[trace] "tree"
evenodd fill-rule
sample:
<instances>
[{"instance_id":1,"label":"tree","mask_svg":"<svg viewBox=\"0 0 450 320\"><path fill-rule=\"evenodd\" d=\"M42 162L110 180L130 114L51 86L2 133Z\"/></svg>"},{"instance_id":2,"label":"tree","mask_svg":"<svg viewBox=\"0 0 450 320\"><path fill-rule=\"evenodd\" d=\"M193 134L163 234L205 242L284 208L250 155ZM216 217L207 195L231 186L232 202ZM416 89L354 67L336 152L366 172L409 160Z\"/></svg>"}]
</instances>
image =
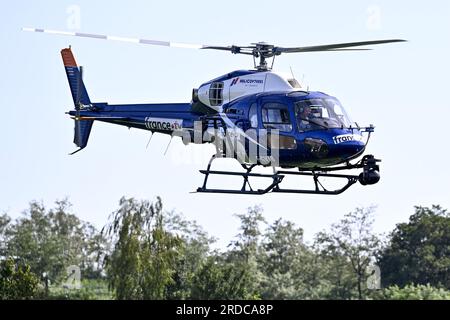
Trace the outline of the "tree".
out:
<instances>
[{"instance_id":1,"label":"tree","mask_svg":"<svg viewBox=\"0 0 450 320\"><path fill-rule=\"evenodd\" d=\"M321 299L351 299L355 297L356 287L356 281L352 266L348 258L339 247L334 246L327 244L329 237L326 233L321 232L316 235L314 246L314 265L317 267L311 271L315 274L314 279L315 281L313 285L316 296L314 297Z\"/></svg>"},{"instance_id":2,"label":"tree","mask_svg":"<svg viewBox=\"0 0 450 320\"><path fill-rule=\"evenodd\" d=\"M394 285L379 291L375 291L371 296L372 299L385 300L450 300L450 291L440 288L436 288L429 285L407 285L401 289L396 285Z\"/></svg>"},{"instance_id":3,"label":"tree","mask_svg":"<svg viewBox=\"0 0 450 320\"><path fill-rule=\"evenodd\" d=\"M429 284L433 286L450 289L450 215L446 210L434 204L431 208L418 206L415 207L415 214L411 216L408 223L401 223L396 226L395 230L391 233L388 245L383 250L379 258L379 263L382 273L382 282L384 286L397 285L401 287L410 284L420 284L424 285Z\"/></svg>"},{"instance_id":4,"label":"tree","mask_svg":"<svg viewBox=\"0 0 450 320\"><path fill-rule=\"evenodd\" d=\"M107 273L110 286L114 291L117 299L165 299L167 287L173 283L173 274L175 273L176 259L183 244L181 238L171 233L165 229L162 207L162 203L159 197L154 204L147 201L138 201L132 198L122 198L119 204L120 208L111 215L111 221L102 231L115 243L113 251L105 260Z\"/></svg>"},{"instance_id":5,"label":"tree","mask_svg":"<svg viewBox=\"0 0 450 320\"><path fill-rule=\"evenodd\" d=\"M45 273L53 283L62 281L67 277L66 268L72 265L80 267L82 274L91 277L99 276L101 270L98 270L96 262L98 255L102 255L106 245L105 240L91 224L82 221L76 216L69 212L71 205L68 200L56 201L55 208L47 210L43 204L34 201L30 203L29 209L24 212L24 216L9 226L5 232L8 238L7 255L16 257L30 266L32 272L40 276Z\"/></svg>"},{"instance_id":6,"label":"tree","mask_svg":"<svg viewBox=\"0 0 450 320\"><path fill-rule=\"evenodd\" d=\"M236 236L236 240L231 242L229 246L231 249L223 254L215 252L206 259L196 274L193 283L192 294L192 298L197 299L257 299L260 295L258 290L262 275L259 271L257 257L259 253L259 239L261 235L260 224L264 222L261 208L257 206L249 209L246 214L241 214L235 215L241 220L240 233Z\"/></svg>"},{"instance_id":7,"label":"tree","mask_svg":"<svg viewBox=\"0 0 450 320\"><path fill-rule=\"evenodd\" d=\"M221 254L216 252L208 257L195 276L193 283L192 294L190 298L204 300L226 300L233 299L237 300L248 299L257 299L258 295L255 291L255 284L249 283L253 278L250 270L246 269L239 263L235 260L230 258L227 253Z\"/></svg>"},{"instance_id":8,"label":"tree","mask_svg":"<svg viewBox=\"0 0 450 320\"><path fill-rule=\"evenodd\" d=\"M262 208L258 206L248 208L247 214L237 214L236 216L241 220L240 233L236 236L237 240L231 242L229 246L231 249L226 256L226 262L232 264L236 269L236 273L239 277L237 283L243 287L239 290L245 294L240 299L250 299L258 297L260 294L258 290L261 279L261 274L258 268L258 264L257 257L259 253L259 244L261 235L260 226L261 223L265 223L265 220L262 214Z\"/></svg>"},{"instance_id":9,"label":"tree","mask_svg":"<svg viewBox=\"0 0 450 320\"><path fill-rule=\"evenodd\" d=\"M24 299L30 299L35 298L38 293L38 288L39 280L37 276L30 271L30 266L23 264L16 264L12 258L9 258L0 262L0 300L4 300L9 299L13 300Z\"/></svg>"},{"instance_id":10,"label":"tree","mask_svg":"<svg viewBox=\"0 0 450 320\"><path fill-rule=\"evenodd\" d=\"M261 295L263 299L299 299L308 297L309 285L307 277L311 260L311 256L309 250L303 242L303 229L295 227L294 223L278 219L268 228L265 234L261 252L259 255L259 268L263 275L263 280L261 283Z\"/></svg>"},{"instance_id":11,"label":"tree","mask_svg":"<svg viewBox=\"0 0 450 320\"><path fill-rule=\"evenodd\" d=\"M322 255L333 259L340 272L344 270L347 262L348 262L356 282L358 298L362 299L364 295L364 284L367 279L368 275L366 270L373 261L380 246L380 239L372 232L373 218L373 208L363 209L365 208L357 208L356 210L345 215L343 219L339 223L332 225L331 232L320 232L316 238L316 243L321 248Z\"/></svg>"},{"instance_id":12,"label":"tree","mask_svg":"<svg viewBox=\"0 0 450 320\"><path fill-rule=\"evenodd\" d=\"M172 211L167 213L165 217L165 222L166 230L179 236L182 240L183 244L179 251L179 253L176 257L175 267L175 271L173 275L173 282L167 286L166 297L169 299L188 299L192 297L192 292L195 278L207 259L210 252L210 244L214 242L214 238L209 237L207 233L198 225L196 221L189 221L185 219L183 215Z\"/></svg>"},{"instance_id":13,"label":"tree","mask_svg":"<svg viewBox=\"0 0 450 320\"><path fill-rule=\"evenodd\" d=\"M2 257L6 255L6 249L8 240L7 239L7 229L11 220L11 218L5 213L0 215L0 257Z\"/></svg>"}]
</instances>

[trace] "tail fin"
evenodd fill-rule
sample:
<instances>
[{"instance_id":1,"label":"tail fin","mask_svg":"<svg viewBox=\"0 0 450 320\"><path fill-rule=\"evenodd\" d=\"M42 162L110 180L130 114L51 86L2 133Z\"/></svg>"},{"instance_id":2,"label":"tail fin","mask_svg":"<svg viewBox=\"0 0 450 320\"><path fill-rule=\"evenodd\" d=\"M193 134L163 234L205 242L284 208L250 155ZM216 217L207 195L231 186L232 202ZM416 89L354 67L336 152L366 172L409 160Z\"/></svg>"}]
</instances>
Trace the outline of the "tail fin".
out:
<instances>
[{"instance_id":1,"label":"tail fin","mask_svg":"<svg viewBox=\"0 0 450 320\"><path fill-rule=\"evenodd\" d=\"M74 143L80 148L71 154L73 154L85 148L87 145L89 137L94 120L82 120L79 116L80 109L91 104L90 100L85 87L80 70L77 65L74 57L70 48L66 48L61 51L61 53L67 76L75 107L76 112L74 134Z\"/></svg>"},{"instance_id":2,"label":"tail fin","mask_svg":"<svg viewBox=\"0 0 450 320\"><path fill-rule=\"evenodd\" d=\"M73 99L75 106L79 104L88 105L91 103L84 84L83 80L81 79L81 75L80 70L77 65L75 59L71 50L71 48L66 48L61 51L61 53L67 76Z\"/></svg>"},{"instance_id":3,"label":"tail fin","mask_svg":"<svg viewBox=\"0 0 450 320\"><path fill-rule=\"evenodd\" d=\"M70 154L72 155L83 149L87 146L88 141L91 130L94 120L79 120L75 119L74 138L73 142L80 148Z\"/></svg>"}]
</instances>

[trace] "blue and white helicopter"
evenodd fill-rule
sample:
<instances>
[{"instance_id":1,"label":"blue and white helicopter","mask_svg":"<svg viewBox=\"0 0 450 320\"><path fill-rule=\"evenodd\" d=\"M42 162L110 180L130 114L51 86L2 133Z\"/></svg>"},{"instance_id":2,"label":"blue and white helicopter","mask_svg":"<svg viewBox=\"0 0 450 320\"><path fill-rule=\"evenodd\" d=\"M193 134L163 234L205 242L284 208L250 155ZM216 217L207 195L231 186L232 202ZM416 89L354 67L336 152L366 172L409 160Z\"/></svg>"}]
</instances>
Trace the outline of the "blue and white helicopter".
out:
<instances>
[{"instance_id":1,"label":"blue and white helicopter","mask_svg":"<svg viewBox=\"0 0 450 320\"><path fill-rule=\"evenodd\" d=\"M342 193L358 181L363 185L372 185L380 180L378 160L372 155L363 155L374 126L362 127L351 121L338 99L321 92L305 90L293 76L287 76L271 71L275 57L285 53L294 53L328 51L369 50L360 46L383 44L406 41L399 39L382 40L299 47L280 47L261 42L245 46L218 46L200 45L82 33L29 28L23 28L27 31L173 47L222 50L237 54L249 55L253 57L255 69L234 71L204 83L197 89L193 89L192 102L173 104L134 104L114 105L91 102L82 79L83 69L77 65L70 47L61 51L74 103L74 110L67 112L75 121L74 143L80 148L71 154L86 148L94 121L99 121L180 137L184 143L214 143L217 148L206 169L199 171L205 175L203 185L196 190L202 192L249 194L263 194L274 192L336 195ZM240 188L232 189L208 188L208 178L212 175L239 176L244 180ZM244 172L211 170L212 161L220 157L237 158ZM282 183L286 176L310 176L314 183L313 188L283 188ZM321 180L327 178L342 179L346 184L330 189L325 187ZM266 187L255 189L250 184L251 178L263 178L269 181ZM256 173L251 171L257 166L272 167L272 173ZM359 174L342 174L342 170L363 169ZM361 156L360 160L353 163L349 162ZM272 57L271 67L266 61ZM364 140L363 133L368 134Z\"/></svg>"}]
</instances>

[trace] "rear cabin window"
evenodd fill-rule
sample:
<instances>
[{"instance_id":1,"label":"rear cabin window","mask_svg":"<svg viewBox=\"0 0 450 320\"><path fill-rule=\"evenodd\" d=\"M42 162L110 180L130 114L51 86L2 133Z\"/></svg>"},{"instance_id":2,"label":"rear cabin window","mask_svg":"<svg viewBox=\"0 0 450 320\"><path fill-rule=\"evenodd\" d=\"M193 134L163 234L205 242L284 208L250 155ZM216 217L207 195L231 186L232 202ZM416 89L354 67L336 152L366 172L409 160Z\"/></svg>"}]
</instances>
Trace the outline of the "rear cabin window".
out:
<instances>
[{"instance_id":1,"label":"rear cabin window","mask_svg":"<svg viewBox=\"0 0 450 320\"><path fill-rule=\"evenodd\" d=\"M223 101L223 90L224 86L223 82L215 82L211 84L209 91L209 95L210 105L213 106L218 106L222 105Z\"/></svg>"}]
</instances>

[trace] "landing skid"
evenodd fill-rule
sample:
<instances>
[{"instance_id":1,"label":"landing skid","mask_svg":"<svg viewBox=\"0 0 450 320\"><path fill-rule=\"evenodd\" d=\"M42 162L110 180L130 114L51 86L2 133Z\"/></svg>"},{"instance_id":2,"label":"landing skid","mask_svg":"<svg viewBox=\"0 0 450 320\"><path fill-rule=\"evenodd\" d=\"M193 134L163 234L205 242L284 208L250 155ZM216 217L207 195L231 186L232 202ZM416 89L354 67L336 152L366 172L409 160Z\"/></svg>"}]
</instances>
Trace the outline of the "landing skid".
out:
<instances>
[{"instance_id":1,"label":"landing skid","mask_svg":"<svg viewBox=\"0 0 450 320\"><path fill-rule=\"evenodd\" d=\"M375 159L373 155L366 155L358 162L354 164L347 163L346 165L326 168L306 169L299 168L298 171L274 170L273 174L252 173L252 170L257 166L256 164L250 165L240 164L246 172L221 171L211 170L212 162L216 159L216 155L213 155L209 162L206 170L200 170L200 173L205 174L203 186L198 188L196 192L205 193L218 193L239 194L260 195L273 192L286 193L311 194L336 195L341 194L358 181L363 185L374 184L379 181L379 167L376 163L382 160ZM244 180L240 189L212 189L207 187L209 175L239 176ZM286 176L308 176L313 178L315 189L286 189L281 187L281 183ZM322 177L342 179L347 181L342 188L331 190L326 189L320 181ZM264 189L253 189L250 184L249 177L267 178L271 183ZM351 175L336 173L331 173L342 170L357 169L362 168L363 172L358 175Z\"/></svg>"}]
</instances>

